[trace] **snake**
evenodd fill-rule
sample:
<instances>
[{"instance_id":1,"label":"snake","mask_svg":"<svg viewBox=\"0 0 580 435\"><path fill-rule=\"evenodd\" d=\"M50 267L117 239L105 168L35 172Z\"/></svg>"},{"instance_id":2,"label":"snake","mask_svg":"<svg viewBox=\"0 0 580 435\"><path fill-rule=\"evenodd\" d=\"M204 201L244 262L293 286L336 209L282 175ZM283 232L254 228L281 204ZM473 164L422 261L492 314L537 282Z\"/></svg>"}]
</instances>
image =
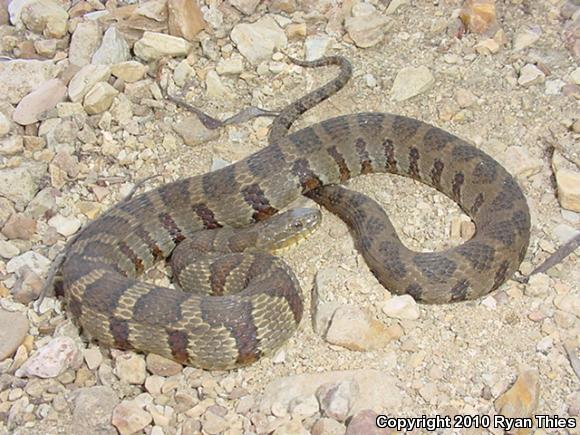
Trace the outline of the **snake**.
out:
<instances>
[{"instance_id":1,"label":"snake","mask_svg":"<svg viewBox=\"0 0 580 435\"><path fill-rule=\"evenodd\" d=\"M173 181L117 203L83 228L68 249L61 270L64 296L68 311L85 334L103 346L156 354L184 364L207 369L225 370L245 366L275 352L294 334L304 314L303 293L293 272L281 259L262 249L272 225L284 241L291 230L300 232L313 227L316 220L312 215L289 217L279 213L303 195L341 218L348 226L373 276L394 295L407 294L422 303L448 303L476 299L498 288L515 273L526 253L530 235L530 214L524 194L514 177L491 156L457 136L416 119L389 113L354 113L328 119L289 134L290 126L302 113L334 94L352 77L352 67L347 59L338 55L311 61L292 60L303 67L340 66L340 74L331 81L290 104L273 120L267 147L218 170ZM458 246L439 252L414 252L404 247L384 210L373 199L342 187L350 178L373 173L385 173L408 177L432 187L456 202L475 224L475 236ZM190 288L153 285L139 277L156 262L173 258L174 276L183 272ZM188 266L187 252L196 256L197 266Z\"/></svg>"}]
</instances>

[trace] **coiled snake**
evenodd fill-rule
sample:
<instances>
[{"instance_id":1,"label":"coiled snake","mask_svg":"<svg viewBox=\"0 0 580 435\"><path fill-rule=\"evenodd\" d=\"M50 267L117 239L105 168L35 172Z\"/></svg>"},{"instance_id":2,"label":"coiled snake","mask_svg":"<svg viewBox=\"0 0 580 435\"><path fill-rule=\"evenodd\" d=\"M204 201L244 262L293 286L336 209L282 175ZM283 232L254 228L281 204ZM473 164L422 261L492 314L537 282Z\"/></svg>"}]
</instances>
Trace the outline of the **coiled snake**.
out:
<instances>
[{"instance_id":1,"label":"coiled snake","mask_svg":"<svg viewBox=\"0 0 580 435\"><path fill-rule=\"evenodd\" d=\"M212 264L202 264L193 274L193 283L209 285L200 293L160 287L136 280L137 275L160 259L168 258L178 244L193 243L189 249L200 251L213 246L221 227L244 227L267 220L303 194L340 216L350 226L359 248L375 277L393 293L409 294L421 302L440 303L474 299L497 288L514 273L525 255L529 240L530 218L526 200L514 178L490 156L450 133L414 119L385 113L360 113L332 118L288 135L288 128L301 113L333 94L347 82L351 74L350 62L338 56L298 64L310 67L339 64L342 72L336 79L288 106L274 121L268 146L236 163L216 171L169 183L120 203L86 226L70 247L62 266L63 288L69 310L87 334L107 346L155 353L190 365L213 369L227 369L247 364L278 349L294 332L303 315L302 293L291 270L280 260L262 252L251 255L231 254ZM406 176L428 184L457 202L476 224L476 235L470 240L454 249L433 253L418 253L408 250L400 242L387 216L373 200L338 186L353 177L374 172L386 172ZM232 234L225 244L234 251L247 247L255 236Z\"/></svg>"}]
</instances>

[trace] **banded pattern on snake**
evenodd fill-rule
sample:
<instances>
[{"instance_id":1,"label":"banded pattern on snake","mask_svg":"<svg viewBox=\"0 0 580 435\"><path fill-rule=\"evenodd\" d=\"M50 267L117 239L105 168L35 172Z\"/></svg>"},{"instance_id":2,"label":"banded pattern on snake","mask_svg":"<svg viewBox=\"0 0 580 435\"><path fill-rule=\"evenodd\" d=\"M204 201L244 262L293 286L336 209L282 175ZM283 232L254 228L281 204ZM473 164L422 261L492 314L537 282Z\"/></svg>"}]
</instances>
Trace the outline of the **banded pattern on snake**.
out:
<instances>
[{"instance_id":1,"label":"banded pattern on snake","mask_svg":"<svg viewBox=\"0 0 580 435\"><path fill-rule=\"evenodd\" d=\"M441 303L477 298L499 287L517 268L525 255L529 240L530 216L524 195L513 177L490 156L450 133L412 118L384 113L360 113L332 118L288 135L288 128L301 113L336 92L350 77L350 63L338 56L313 62L297 62L305 66L339 65L342 73L333 81L287 107L274 122L268 146L236 163L216 171L169 183L120 203L89 224L70 247L62 267L63 287L69 310L87 334L107 346L156 353L187 364L210 369L227 369L247 364L278 349L294 332L302 317L303 305L301 290L292 272L281 260L263 253L244 258L237 253L201 271L197 281L206 281L212 290L203 294L160 287L137 280L138 274L159 260L170 257L179 243L201 236L213 240L215 230L224 227L244 227L267 220L303 194L340 216L351 228L358 247L376 278L393 292L410 294L420 302ZM414 253L403 246L382 209L371 199L338 186L354 176L381 171L410 177L428 184L457 202L476 224L476 236L459 247L436 253ZM228 282L235 282L235 291L226 289Z\"/></svg>"}]
</instances>

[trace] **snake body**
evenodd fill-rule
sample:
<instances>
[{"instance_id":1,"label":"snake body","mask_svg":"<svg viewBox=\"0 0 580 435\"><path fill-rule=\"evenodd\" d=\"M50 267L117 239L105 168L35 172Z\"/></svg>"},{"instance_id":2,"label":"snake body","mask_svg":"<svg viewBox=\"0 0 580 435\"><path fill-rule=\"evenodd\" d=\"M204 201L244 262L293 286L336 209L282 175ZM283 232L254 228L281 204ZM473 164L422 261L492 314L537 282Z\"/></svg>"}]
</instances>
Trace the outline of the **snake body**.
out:
<instances>
[{"instance_id":1,"label":"snake body","mask_svg":"<svg viewBox=\"0 0 580 435\"><path fill-rule=\"evenodd\" d=\"M343 73L330 85L309 95L308 105L303 98L275 121L271 144L244 159L219 170L169 183L116 205L88 225L71 246L62 267L63 289L70 311L87 334L107 346L156 353L174 360L203 368L226 369L247 364L276 350L293 334L302 317L303 303L300 289L291 270L277 258L259 254L246 258L235 255L200 272L198 279L209 283L211 294L200 294L157 286L137 280L137 275L157 261L168 257L182 241L200 236L212 239L212 230L224 227L242 227L267 220L303 194L339 215L349 226L373 274L394 293L412 295L415 299L432 304L476 298L497 288L514 273L525 255L529 239L530 216L524 195L513 177L490 156L446 131L408 117L382 113L358 113L329 119L286 136L287 129L298 114L325 98L348 80L348 69L343 62ZM456 201L476 224L476 236L461 246L442 252L418 254L403 247L385 214L374 201L338 186L353 177L376 172L398 174L426 183ZM232 292L224 290L227 283L245 281Z\"/></svg>"}]
</instances>

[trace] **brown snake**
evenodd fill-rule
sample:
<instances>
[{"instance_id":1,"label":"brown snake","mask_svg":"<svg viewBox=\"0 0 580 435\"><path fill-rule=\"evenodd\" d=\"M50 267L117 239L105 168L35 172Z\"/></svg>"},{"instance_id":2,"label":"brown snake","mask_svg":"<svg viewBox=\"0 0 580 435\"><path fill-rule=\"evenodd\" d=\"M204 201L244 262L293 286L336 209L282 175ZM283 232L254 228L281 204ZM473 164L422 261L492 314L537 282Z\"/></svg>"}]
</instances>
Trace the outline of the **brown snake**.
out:
<instances>
[{"instance_id":1,"label":"brown snake","mask_svg":"<svg viewBox=\"0 0 580 435\"><path fill-rule=\"evenodd\" d=\"M303 194L339 215L348 224L371 271L392 293L409 294L422 303L444 303L475 298L496 289L516 271L527 250L531 222L526 200L514 178L494 159L456 136L415 119L384 113L360 113L332 118L288 135L288 128L300 114L339 90L351 76L350 63L339 56L312 62L296 62L304 66L340 65L342 73L333 81L288 106L274 121L268 146L229 167L167 184L118 204L88 225L71 245L62 266L63 288L70 312L89 336L108 346L156 353L201 368L227 369L247 364L278 349L295 331L302 317L303 305L301 291L291 270L277 258L260 252L249 257L234 253L198 272L193 278L210 286L203 294L161 287L136 280L137 275L157 261L169 257L179 243L192 238L211 247L220 227L243 227L268 219ZM373 200L337 186L353 177L374 172L386 172L410 177L431 186L454 200L475 221L476 233L472 239L455 248L435 253L416 253L403 247L386 215ZM247 245L253 236L233 234L227 243L233 250Z\"/></svg>"}]
</instances>

